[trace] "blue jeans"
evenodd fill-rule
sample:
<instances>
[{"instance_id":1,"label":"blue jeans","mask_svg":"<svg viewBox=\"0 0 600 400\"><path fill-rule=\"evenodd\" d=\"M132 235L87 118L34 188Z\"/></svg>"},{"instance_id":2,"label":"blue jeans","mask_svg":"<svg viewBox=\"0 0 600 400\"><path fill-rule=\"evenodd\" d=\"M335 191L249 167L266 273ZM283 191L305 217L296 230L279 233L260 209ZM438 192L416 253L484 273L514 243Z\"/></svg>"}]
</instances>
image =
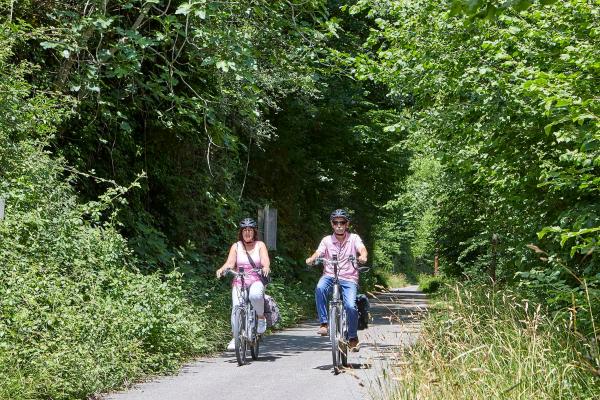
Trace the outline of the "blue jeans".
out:
<instances>
[{"instance_id":1,"label":"blue jeans","mask_svg":"<svg viewBox=\"0 0 600 400\"><path fill-rule=\"evenodd\" d=\"M348 328L348 339L357 338L358 318L358 312L356 304L356 299L358 287L356 283L349 281L339 280L340 286L342 290L342 295L345 311L346 309ZM332 291L334 278L323 275L320 279L315 290L316 306L320 323L328 323L328 317L327 300L330 293Z\"/></svg>"}]
</instances>

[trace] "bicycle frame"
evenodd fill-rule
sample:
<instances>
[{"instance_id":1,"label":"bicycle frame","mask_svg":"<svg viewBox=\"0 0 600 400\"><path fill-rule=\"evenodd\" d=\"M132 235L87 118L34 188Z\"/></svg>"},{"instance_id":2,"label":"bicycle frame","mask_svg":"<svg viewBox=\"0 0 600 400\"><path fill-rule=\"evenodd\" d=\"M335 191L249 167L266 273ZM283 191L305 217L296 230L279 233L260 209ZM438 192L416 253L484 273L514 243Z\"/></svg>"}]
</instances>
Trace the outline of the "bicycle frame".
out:
<instances>
[{"instance_id":1,"label":"bicycle frame","mask_svg":"<svg viewBox=\"0 0 600 400\"><path fill-rule=\"evenodd\" d=\"M239 291L241 298L239 303L233 310L234 317L233 326L236 358L239 366L246 364L246 359L247 347L250 347L251 355L254 360L258 359L259 348L259 341L261 337L257 332L257 315L249 299L249 289L245 282L246 273L244 272L244 268L240 267L237 272L229 270L228 272L240 278L241 286ZM260 269L254 269L251 271L260 272Z\"/></svg>"},{"instance_id":2,"label":"bicycle frame","mask_svg":"<svg viewBox=\"0 0 600 400\"><path fill-rule=\"evenodd\" d=\"M339 284L338 267L339 263L346 260L338 260L337 255L333 255L331 260L321 258L317 259L322 262L327 262L333 266L334 271L332 297L329 303L328 311L329 323L329 336L332 347L332 354L334 373L337 374L341 371L342 367L347 367L347 352L348 348L347 341L348 328L346 311L343 302L340 283ZM350 257L348 258L352 261L355 259Z\"/></svg>"}]
</instances>

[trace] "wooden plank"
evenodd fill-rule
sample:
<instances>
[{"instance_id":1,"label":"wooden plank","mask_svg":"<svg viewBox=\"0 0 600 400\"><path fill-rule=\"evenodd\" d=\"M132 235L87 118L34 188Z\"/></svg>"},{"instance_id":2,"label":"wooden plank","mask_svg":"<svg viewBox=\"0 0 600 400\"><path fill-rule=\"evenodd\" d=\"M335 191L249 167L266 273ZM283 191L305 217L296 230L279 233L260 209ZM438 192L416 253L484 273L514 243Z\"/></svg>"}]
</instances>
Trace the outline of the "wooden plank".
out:
<instances>
[{"instance_id":1,"label":"wooden plank","mask_svg":"<svg viewBox=\"0 0 600 400\"><path fill-rule=\"evenodd\" d=\"M266 245L269 250L276 250L277 223L277 209L272 209L267 205L264 210L264 240Z\"/></svg>"},{"instance_id":2,"label":"wooden plank","mask_svg":"<svg viewBox=\"0 0 600 400\"><path fill-rule=\"evenodd\" d=\"M258 234L259 240L264 241L264 209L258 209L258 218L257 222L258 226Z\"/></svg>"}]
</instances>

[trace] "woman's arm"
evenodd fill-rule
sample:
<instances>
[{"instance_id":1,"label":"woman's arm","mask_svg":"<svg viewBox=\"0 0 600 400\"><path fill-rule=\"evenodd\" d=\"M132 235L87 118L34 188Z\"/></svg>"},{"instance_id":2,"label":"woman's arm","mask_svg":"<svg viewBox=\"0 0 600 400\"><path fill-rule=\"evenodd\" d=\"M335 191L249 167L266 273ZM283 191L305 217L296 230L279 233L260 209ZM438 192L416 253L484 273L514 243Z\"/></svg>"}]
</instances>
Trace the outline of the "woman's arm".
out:
<instances>
[{"instance_id":1,"label":"woman's arm","mask_svg":"<svg viewBox=\"0 0 600 400\"><path fill-rule=\"evenodd\" d=\"M225 262L222 267L217 270L216 273L217 278L221 277L226 270L234 268L236 264L237 254L236 244L234 243L231 247L227 258Z\"/></svg>"},{"instance_id":2,"label":"woman's arm","mask_svg":"<svg viewBox=\"0 0 600 400\"><path fill-rule=\"evenodd\" d=\"M264 242L259 242L259 254L261 262L263 274L264 276L268 276L270 272L270 259L268 253L268 251Z\"/></svg>"}]
</instances>

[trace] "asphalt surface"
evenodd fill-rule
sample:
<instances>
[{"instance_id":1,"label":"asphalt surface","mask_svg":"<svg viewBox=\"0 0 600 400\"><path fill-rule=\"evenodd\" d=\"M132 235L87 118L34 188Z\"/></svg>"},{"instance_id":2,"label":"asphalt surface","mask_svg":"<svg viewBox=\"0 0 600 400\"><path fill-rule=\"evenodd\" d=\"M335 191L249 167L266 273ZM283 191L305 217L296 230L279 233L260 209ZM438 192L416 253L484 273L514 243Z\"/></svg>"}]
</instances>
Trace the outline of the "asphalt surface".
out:
<instances>
[{"instance_id":1,"label":"asphalt surface","mask_svg":"<svg viewBox=\"0 0 600 400\"><path fill-rule=\"evenodd\" d=\"M269 400L273 399L296 400L335 400L382 399L395 383L385 372L387 366L397 363L400 349L415 342L419 331L419 318L426 306L425 296L417 290L415 285L384 293L376 293L376 298L370 298L372 320L367 330L359 331L360 351L348 355L349 367L336 376L333 372L329 338L316 335L317 323L309 322L263 337L258 360L253 361L248 354L249 364L239 367L234 352L225 352L216 357L199 359L183 367L178 375L159 378L133 386L130 390L103 395L99 399L112 400L154 400L173 399L177 400L230 399Z\"/></svg>"}]
</instances>

